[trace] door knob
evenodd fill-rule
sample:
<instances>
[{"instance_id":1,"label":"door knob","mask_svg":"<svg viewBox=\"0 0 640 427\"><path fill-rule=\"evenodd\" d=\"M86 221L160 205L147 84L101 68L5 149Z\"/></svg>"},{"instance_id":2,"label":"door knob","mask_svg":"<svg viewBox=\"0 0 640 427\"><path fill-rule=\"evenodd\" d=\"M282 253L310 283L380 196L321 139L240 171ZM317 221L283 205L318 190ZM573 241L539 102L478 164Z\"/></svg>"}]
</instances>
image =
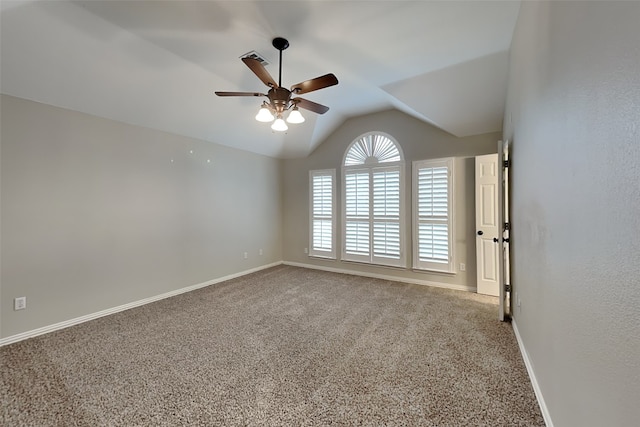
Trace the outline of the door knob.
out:
<instances>
[{"instance_id":1,"label":"door knob","mask_svg":"<svg viewBox=\"0 0 640 427\"><path fill-rule=\"evenodd\" d=\"M493 241L497 243L498 241L499 243L499 239L494 237L493 240Z\"/></svg>"},{"instance_id":2,"label":"door knob","mask_svg":"<svg viewBox=\"0 0 640 427\"><path fill-rule=\"evenodd\" d=\"M476 233L479 235L483 235L484 234L482 230L480 230Z\"/></svg>"}]
</instances>

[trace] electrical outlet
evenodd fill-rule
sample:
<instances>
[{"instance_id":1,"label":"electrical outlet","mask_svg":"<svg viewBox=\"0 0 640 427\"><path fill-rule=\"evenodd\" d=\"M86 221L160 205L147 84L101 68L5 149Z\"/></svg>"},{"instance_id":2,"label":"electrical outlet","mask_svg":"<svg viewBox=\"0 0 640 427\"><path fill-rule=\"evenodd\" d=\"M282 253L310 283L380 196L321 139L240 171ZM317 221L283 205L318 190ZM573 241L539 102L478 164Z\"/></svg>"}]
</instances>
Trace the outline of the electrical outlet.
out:
<instances>
[{"instance_id":1,"label":"electrical outlet","mask_svg":"<svg viewBox=\"0 0 640 427\"><path fill-rule=\"evenodd\" d=\"M248 259L248 252L244 252L243 254L243 258L246 259Z\"/></svg>"},{"instance_id":2,"label":"electrical outlet","mask_svg":"<svg viewBox=\"0 0 640 427\"><path fill-rule=\"evenodd\" d=\"M464 263L460 263L459 269L461 270L459 271L466 271L466 265Z\"/></svg>"},{"instance_id":3,"label":"electrical outlet","mask_svg":"<svg viewBox=\"0 0 640 427\"><path fill-rule=\"evenodd\" d=\"M14 299L14 311L26 309L26 297L18 297Z\"/></svg>"},{"instance_id":4,"label":"electrical outlet","mask_svg":"<svg viewBox=\"0 0 640 427\"><path fill-rule=\"evenodd\" d=\"M307 254L308 254L308 248L304 248L304 253Z\"/></svg>"},{"instance_id":5,"label":"electrical outlet","mask_svg":"<svg viewBox=\"0 0 640 427\"><path fill-rule=\"evenodd\" d=\"M259 255L262 256L263 254L263 249L259 249Z\"/></svg>"}]
</instances>

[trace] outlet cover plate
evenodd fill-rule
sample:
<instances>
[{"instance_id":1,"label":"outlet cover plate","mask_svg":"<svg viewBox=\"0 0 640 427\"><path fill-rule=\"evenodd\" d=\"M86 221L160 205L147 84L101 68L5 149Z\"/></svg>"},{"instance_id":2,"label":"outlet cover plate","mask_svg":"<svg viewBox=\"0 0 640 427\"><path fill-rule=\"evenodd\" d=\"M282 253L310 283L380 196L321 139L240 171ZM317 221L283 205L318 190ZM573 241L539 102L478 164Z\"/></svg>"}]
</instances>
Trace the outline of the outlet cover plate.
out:
<instances>
[{"instance_id":1,"label":"outlet cover plate","mask_svg":"<svg viewBox=\"0 0 640 427\"><path fill-rule=\"evenodd\" d=\"M14 311L26 309L26 297L18 297L14 299Z\"/></svg>"}]
</instances>

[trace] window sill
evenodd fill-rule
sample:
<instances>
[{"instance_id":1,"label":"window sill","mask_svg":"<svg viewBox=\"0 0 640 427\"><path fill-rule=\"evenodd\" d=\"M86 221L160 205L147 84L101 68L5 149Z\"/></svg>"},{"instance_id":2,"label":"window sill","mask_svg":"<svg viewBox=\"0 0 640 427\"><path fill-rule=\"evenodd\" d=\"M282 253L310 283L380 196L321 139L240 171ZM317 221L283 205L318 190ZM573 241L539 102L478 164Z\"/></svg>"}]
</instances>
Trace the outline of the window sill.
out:
<instances>
[{"instance_id":1,"label":"window sill","mask_svg":"<svg viewBox=\"0 0 640 427\"><path fill-rule=\"evenodd\" d=\"M430 274L434 274L446 276L450 276L450 277L454 276L458 273L454 271L433 270L429 269L427 269L411 268L412 271L417 273Z\"/></svg>"},{"instance_id":2,"label":"window sill","mask_svg":"<svg viewBox=\"0 0 640 427\"><path fill-rule=\"evenodd\" d=\"M317 259L322 260L327 260L336 261L336 257L335 256L331 256L313 255L308 255L309 258Z\"/></svg>"},{"instance_id":3,"label":"window sill","mask_svg":"<svg viewBox=\"0 0 640 427\"><path fill-rule=\"evenodd\" d=\"M357 261L345 259L341 259L340 261L344 263L360 265L365 266L376 267L397 270L403 270L405 271L409 269L405 266L399 266L380 264Z\"/></svg>"}]
</instances>

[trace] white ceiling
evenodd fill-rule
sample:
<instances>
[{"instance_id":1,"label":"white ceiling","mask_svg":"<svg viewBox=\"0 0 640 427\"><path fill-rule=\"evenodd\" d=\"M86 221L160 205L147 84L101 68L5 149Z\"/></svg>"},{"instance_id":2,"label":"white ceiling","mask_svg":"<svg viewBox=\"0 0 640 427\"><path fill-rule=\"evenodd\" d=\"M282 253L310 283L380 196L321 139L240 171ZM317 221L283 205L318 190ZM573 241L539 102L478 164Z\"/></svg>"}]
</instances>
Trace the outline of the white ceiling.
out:
<instances>
[{"instance_id":1,"label":"white ceiling","mask_svg":"<svg viewBox=\"0 0 640 427\"><path fill-rule=\"evenodd\" d=\"M272 156L285 158L306 156L347 118L394 107L459 137L501 130L507 74L507 56L519 8L518 1L82 1L1 1L0 89L2 93ZM268 71L278 80L278 52L270 43L277 35L290 40L290 47L284 51L282 80L284 87L331 72L339 78L339 85L303 95L306 99L329 106L329 112L320 116L302 109L307 122L290 126L286 134L272 132L268 125L253 120L262 98L221 98L214 95L214 90L266 92L267 88L238 58L254 49L269 60Z\"/></svg>"}]
</instances>

